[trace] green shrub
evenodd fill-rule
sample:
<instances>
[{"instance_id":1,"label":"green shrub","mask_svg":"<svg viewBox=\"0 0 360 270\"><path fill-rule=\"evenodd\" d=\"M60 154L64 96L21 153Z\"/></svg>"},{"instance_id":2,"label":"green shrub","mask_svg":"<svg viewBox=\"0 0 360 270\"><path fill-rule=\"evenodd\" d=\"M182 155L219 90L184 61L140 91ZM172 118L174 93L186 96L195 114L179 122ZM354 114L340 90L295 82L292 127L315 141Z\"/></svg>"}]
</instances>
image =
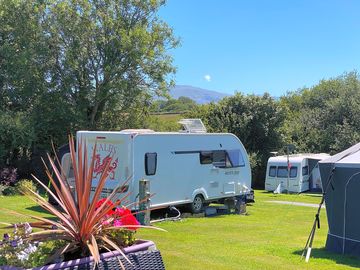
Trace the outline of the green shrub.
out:
<instances>
[{"instance_id":1,"label":"green shrub","mask_svg":"<svg viewBox=\"0 0 360 270\"><path fill-rule=\"evenodd\" d=\"M4 189L5 191L8 187L9 186L3 185L0 184L0 196L4 195Z\"/></svg>"},{"instance_id":2,"label":"green shrub","mask_svg":"<svg viewBox=\"0 0 360 270\"><path fill-rule=\"evenodd\" d=\"M10 196L19 195L19 194L14 186L7 186L3 191L3 195L6 196Z\"/></svg>"},{"instance_id":3,"label":"green shrub","mask_svg":"<svg viewBox=\"0 0 360 270\"><path fill-rule=\"evenodd\" d=\"M37 187L35 183L31 180L27 179L23 179L16 183L15 188L17 193L19 194L23 194L23 193L28 191L29 190L34 191L32 192L37 192Z\"/></svg>"},{"instance_id":4,"label":"green shrub","mask_svg":"<svg viewBox=\"0 0 360 270\"><path fill-rule=\"evenodd\" d=\"M22 179L15 184L15 186L10 186L0 185L0 195L9 196L19 195L23 195L23 193L28 191L29 189L35 192L37 192L37 187L33 181L26 179Z\"/></svg>"}]
</instances>

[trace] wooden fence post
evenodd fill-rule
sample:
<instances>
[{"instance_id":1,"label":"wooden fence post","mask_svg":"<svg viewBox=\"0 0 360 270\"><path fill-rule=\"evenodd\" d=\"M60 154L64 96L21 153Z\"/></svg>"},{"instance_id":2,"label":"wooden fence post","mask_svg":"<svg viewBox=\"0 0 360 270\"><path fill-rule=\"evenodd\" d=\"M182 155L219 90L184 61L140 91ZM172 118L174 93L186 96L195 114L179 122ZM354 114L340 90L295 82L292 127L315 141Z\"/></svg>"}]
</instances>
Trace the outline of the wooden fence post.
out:
<instances>
[{"instance_id":1,"label":"wooden fence post","mask_svg":"<svg viewBox=\"0 0 360 270\"><path fill-rule=\"evenodd\" d=\"M138 217L138 221L139 221L141 225L150 225L150 181L146 179L141 179L139 182L139 210L142 212L137 215Z\"/></svg>"}]
</instances>

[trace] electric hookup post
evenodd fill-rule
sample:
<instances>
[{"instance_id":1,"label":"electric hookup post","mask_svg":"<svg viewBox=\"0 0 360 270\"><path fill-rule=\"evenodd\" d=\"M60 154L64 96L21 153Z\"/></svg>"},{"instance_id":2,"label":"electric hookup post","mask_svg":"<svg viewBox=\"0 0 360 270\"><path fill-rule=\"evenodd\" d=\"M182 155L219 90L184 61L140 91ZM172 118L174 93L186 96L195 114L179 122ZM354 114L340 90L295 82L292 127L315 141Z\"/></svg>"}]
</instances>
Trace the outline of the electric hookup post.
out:
<instances>
[{"instance_id":1,"label":"electric hookup post","mask_svg":"<svg viewBox=\"0 0 360 270\"><path fill-rule=\"evenodd\" d=\"M138 221L139 221L141 225L150 225L150 181L146 179L141 179L139 182L139 207L140 213L138 213Z\"/></svg>"}]
</instances>

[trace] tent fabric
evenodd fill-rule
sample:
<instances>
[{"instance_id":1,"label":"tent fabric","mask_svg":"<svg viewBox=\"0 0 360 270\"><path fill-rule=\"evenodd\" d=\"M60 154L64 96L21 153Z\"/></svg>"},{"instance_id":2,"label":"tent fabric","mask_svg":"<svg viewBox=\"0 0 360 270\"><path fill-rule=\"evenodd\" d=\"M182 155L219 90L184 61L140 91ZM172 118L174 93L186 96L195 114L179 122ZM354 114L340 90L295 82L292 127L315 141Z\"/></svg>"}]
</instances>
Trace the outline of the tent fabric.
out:
<instances>
[{"instance_id":1,"label":"tent fabric","mask_svg":"<svg viewBox=\"0 0 360 270\"><path fill-rule=\"evenodd\" d=\"M328 158L322 160L318 163L340 163L340 162L348 157L355 155L355 154L360 152L360 143L358 143L347 149L343 151ZM348 159L348 161L355 161L355 157L353 158ZM358 161L357 159L357 163L360 163L359 159Z\"/></svg>"},{"instance_id":2,"label":"tent fabric","mask_svg":"<svg viewBox=\"0 0 360 270\"><path fill-rule=\"evenodd\" d=\"M319 162L319 166L322 184L325 194L325 201L329 227L329 230L326 244L326 248L331 251L339 253L360 256L360 198L359 194L360 190L360 168L358 165L360 162L356 157L360 158L360 143L359 143L340 153L325 160ZM330 180L332 185L327 185Z\"/></svg>"}]
</instances>

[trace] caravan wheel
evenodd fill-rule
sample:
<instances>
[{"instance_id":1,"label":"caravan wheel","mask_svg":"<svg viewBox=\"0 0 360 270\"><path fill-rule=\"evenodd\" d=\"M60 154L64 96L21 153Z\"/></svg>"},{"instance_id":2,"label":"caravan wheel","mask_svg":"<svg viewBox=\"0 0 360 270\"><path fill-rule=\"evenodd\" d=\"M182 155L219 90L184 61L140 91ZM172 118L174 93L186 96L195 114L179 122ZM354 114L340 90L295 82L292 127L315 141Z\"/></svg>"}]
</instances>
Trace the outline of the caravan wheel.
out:
<instances>
[{"instance_id":1,"label":"caravan wheel","mask_svg":"<svg viewBox=\"0 0 360 270\"><path fill-rule=\"evenodd\" d=\"M204 203L204 199L202 195L198 194L199 195L196 195L192 204L191 205L191 212L194 214L201 213L203 211Z\"/></svg>"}]
</instances>

